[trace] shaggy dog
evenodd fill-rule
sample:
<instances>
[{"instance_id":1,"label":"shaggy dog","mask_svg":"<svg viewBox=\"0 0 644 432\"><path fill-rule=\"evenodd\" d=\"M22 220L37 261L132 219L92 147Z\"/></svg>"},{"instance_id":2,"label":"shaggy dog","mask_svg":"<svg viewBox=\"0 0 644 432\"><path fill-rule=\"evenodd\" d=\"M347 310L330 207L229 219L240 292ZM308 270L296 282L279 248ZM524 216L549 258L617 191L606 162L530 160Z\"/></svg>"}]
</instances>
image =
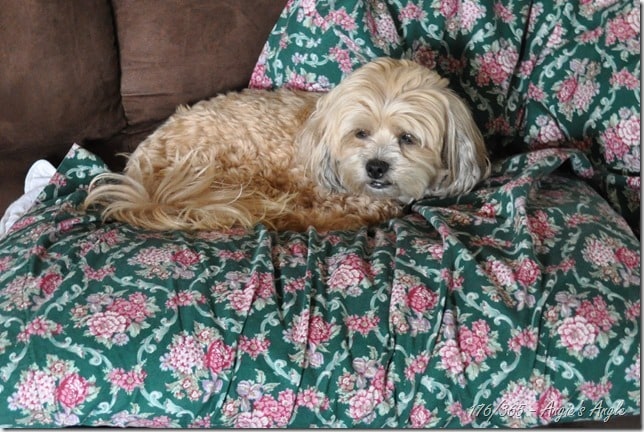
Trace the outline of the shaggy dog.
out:
<instances>
[{"instance_id":1,"label":"shaggy dog","mask_svg":"<svg viewBox=\"0 0 644 432\"><path fill-rule=\"evenodd\" d=\"M332 90L325 94L285 90L245 90L199 102L190 108L182 107L136 148L129 159L123 174L109 173L98 176L92 184L85 205L104 206L102 216L152 230L218 230L239 226L247 228L263 223L277 230L306 230L310 225L320 230L349 229L380 222L400 215L404 205L426 196L452 196L468 192L489 173L489 163L481 134L464 102L447 87L448 81L432 71L412 61L380 58L359 68Z\"/></svg>"}]
</instances>

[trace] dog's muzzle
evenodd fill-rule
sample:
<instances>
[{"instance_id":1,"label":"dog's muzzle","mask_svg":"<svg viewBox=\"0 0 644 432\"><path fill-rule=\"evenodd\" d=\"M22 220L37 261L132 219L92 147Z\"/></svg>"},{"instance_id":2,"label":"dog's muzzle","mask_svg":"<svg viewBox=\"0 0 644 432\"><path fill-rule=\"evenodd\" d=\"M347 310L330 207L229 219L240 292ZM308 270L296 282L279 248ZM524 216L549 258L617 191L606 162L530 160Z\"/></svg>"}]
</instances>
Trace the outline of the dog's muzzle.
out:
<instances>
[{"instance_id":1,"label":"dog's muzzle","mask_svg":"<svg viewBox=\"0 0 644 432\"><path fill-rule=\"evenodd\" d=\"M389 169L390 165L386 162L382 160L378 159L370 159L366 164L366 170L369 178L373 180L369 184L369 186L375 189L383 189L389 187L392 183L384 179L383 178Z\"/></svg>"}]
</instances>

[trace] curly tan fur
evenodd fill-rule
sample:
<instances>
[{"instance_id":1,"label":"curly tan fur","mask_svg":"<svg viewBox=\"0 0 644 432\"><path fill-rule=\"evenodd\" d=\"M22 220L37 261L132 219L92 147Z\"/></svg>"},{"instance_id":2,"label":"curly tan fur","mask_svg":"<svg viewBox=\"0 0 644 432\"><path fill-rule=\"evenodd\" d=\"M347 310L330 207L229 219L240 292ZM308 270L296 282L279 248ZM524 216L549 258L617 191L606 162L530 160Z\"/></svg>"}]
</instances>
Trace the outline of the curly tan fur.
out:
<instances>
[{"instance_id":1,"label":"curly tan fur","mask_svg":"<svg viewBox=\"0 0 644 432\"><path fill-rule=\"evenodd\" d=\"M467 192L489 173L489 164L481 136L463 102L447 88L447 81L428 69L409 61L382 58L363 66L327 94L282 90L270 91L250 90L218 96L189 107L182 107L140 145L130 157L123 174L108 173L98 176L92 184L84 206L103 205L103 217L154 230L201 230L226 229L236 226L249 228L260 222L278 230L305 230L309 225L321 230L354 228L383 221L400 215L403 204L427 195L447 196Z\"/></svg>"}]
</instances>

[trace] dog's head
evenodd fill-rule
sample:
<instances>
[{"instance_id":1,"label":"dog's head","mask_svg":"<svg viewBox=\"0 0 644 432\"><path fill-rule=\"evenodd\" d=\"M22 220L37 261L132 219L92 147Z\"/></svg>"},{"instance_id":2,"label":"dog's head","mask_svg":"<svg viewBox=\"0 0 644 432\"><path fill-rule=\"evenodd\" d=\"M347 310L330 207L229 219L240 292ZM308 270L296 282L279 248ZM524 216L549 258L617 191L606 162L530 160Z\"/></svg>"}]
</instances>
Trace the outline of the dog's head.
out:
<instances>
[{"instance_id":1,"label":"dog's head","mask_svg":"<svg viewBox=\"0 0 644 432\"><path fill-rule=\"evenodd\" d=\"M482 136L464 102L447 87L448 81L429 69L412 61L380 58L359 68L335 88L320 98L314 111L305 123L298 137L299 154L318 184L335 191L397 199L406 203L424 196L450 196L468 192L483 178L489 174L489 164Z\"/></svg>"}]
</instances>

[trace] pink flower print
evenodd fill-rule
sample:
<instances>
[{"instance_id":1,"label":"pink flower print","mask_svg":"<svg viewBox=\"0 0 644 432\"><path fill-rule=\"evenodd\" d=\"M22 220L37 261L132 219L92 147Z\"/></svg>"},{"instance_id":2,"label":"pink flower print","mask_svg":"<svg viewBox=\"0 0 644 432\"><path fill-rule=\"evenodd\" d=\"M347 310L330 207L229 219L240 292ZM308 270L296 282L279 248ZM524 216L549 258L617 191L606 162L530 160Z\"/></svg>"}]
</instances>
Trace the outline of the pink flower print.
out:
<instances>
[{"instance_id":1,"label":"pink flower print","mask_svg":"<svg viewBox=\"0 0 644 432\"><path fill-rule=\"evenodd\" d=\"M478 363L482 362L493 353L488 344L489 340L488 336L490 331L488 324L484 320L479 320L472 324L472 330L471 330L464 326L459 328L458 335L459 346L461 351Z\"/></svg>"},{"instance_id":2,"label":"pink flower print","mask_svg":"<svg viewBox=\"0 0 644 432\"><path fill-rule=\"evenodd\" d=\"M641 373L640 368L640 355L638 354L635 359L634 363L626 369L626 373L625 377L626 381L629 381L640 382L640 377Z\"/></svg>"},{"instance_id":3,"label":"pink flower print","mask_svg":"<svg viewBox=\"0 0 644 432\"><path fill-rule=\"evenodd\" d=\"M455 340L451 339L446 341L439 351L439 355L441 358L441 366L451 375L457 376L463 373L465 369L465 367L460 349Z\"/></svg>"},{"instance_id":4,"label":"pink flower print","mask_svg":"<svg viewBox=\"0 0 644 432\"><path fill-rule=\"evenodd\" d=\"M301 407L305 407L313 411L320 407L324 406L329 402L325 397L320 395L315 388L308 387L310 388L303 389L297 396L296 399L296 406Z\"/></svg>"},{"instance_id":5,"label":"pink flower print","mask_svg":"<svg viewBox=\"0 0 644 432\"><path fill-rule=\"evenodd\" d=\"M110 265L99 269L95 269L89 266L83 266L83 272L86 279L100 281L111 275L115 273L115 267Z\"/></svg>"},{"instance_id":6,"label":"pink flower print","mask_svg":"<svg viewBox=\"0 0 644 432\"><path fill-rule=\"evenodd\" d=\"M627 144L623 142L621 138L617 134L616 128L609 128L601 134L601 136L604 146L604 156L607 162L612 162L616 160L622 161L629 152L629 148Z\"/></svg>"},{"instance_id":7,"label":"pink flower print","mask_svg":"<svg viewBox=\"0 0 644 432\"><path fill-rule=\"evenodd\" d=\"M173 253L169 250L161 248L151 247L143 249L133 258L133 262L140 265L150 267L156 267L164 263L170 262L172 259Z\"/></svg>"},{"instance_id":8,"label":"pink flower print","mask_svg":"<svg viewBox=\"0 0 644 432\"><path fill-rule=\"evenodd\" d=\"M217 252L218 256L223 259L229 259L233 261L241 261L245 259L246 258L246 254L242 251L231 251L221 250Z\"/></svg>"},{"instance_id":9,"label":"pink flower print","mask_svg":"<svg viewBox=\"0 0 644 432\"><path fill-rule=\"evenodd\" d=\"M278 397L278 401L281 405L286 408L290 414L295 406L296 402L296 396L292 389L287 389L279 392Z\"/></svg>"},{"instance_id":10,"label":"pink flower print","mask_svg":"<svg viewBox=\"0 0 644 432\"><path fill-rule=\"evenodd\" d=\"M201 261L201 257L199 253L189 249L183 249L179 251L172 254L171 258L172 262L174 262L182 266L187 267L191 267Z\"/></svg>"},{"instance_id":11,"label":"pink flower print","mask_svg":"<svg viewBox=\"0 0 644 432\"><path fill-rule=\"evenodd\" d=\"M251 358L256 359L258 356L267 352L270 345L270 340L262 336L258 336L253 338L249 338L242 335L240 338L239 346L242 351L250 356Z\"/></svg>"},{"instance_id":12,"label":"pink flower print","mask_svg":"<svg viewBox=\"0 0 644 432\"><path fill-rule=\"evenodd\" d=\"M495 406L499 416L514 418L519 418L525 415L530 415L536 411L537 407L537 394L534 389L522 384L512 383L508 388L496 402Z\"/></svg>"},{"instance_id":13,"label":"pink flower print","mask_svg":"<svg viewBox=\"0 0 644 432\"><path fill-rule=\"evenodd\" d=\"M637 301L633 303L629 302L626 303L627 307L625 315L628 320L635 320L640 317L641 311L641 304L640 300Z\"/></svg>"},{"instance_id":14,"label":"pink flower print","mask_svg":"<svg viewBox=\"0 0 644 432\"><path fill-rule=\"evenodd\" d=\"M330 291L347 291L353 295L359 295L362 291L360 287L361 283L370 277L369 264L356 254L349 254L341 260L330 276L328 283Z\"/></svg>"},{"instance_id":15,"label":"pink flower print","mask_svg":"<svg viewBox=\"0 0 644 432\"><path fill-rule=\"evenodd\" d=\"M387 14L381 14L376 17L375 22L376 29L375 38L376 39L381 41L388 45L396 46L400 44L400 39L397 28L395 24L391 15Z\"/></svg>"},{"instance_id":16,"label":"pink flower print","mask_svg":"<svg viewBox=\"0 0 644 432\"><path fill-rule=\"evenodd\" d=\"M16 391L8 399L9 405L9 409L13 410L24 409L32 411L40 411L45 410L46 406L54 403L56 386L54 378L47 373L39 370L29 370L22 375Z\"/></svg>"},{"instance_id":17,"label":"pink flower print","mask_svg":"<svg viewBox=\"0 0 644 432\"><path fill-rule=\"evenodd\" d=\"M126 371L120 367L112 370L107 374L107 380L115 386L123 389L129 394L137 388L142 387L147 374L144 370L137 371L137 370Z\"/></svg>"},{"instance_id":18,"label":"pink flower print","mask_svg":"<svg viewBox=\"0 0 644 432\"><path fill-rule=\"evenodd\" d=\"M494 219L496 216L496 206L492 203L486 203L481 206L481 207L477 213L478 216L489 219Z\"/></svg>"},{"instance_id":19,"label":"pink flower print","mask_svg":"<svg viewBox=\"0 0 644 432\"><path fill-rule=\"evenodd\" d=\"M459 274L448 269L444 268L445 269L441 269L441 276L445 281L449 291L452 292L456 290L459 290L463 288L464 277L459 275Z\"/></svg>"},{"instance_id":20,"label":"pink flower print","mask_svg":"<svg viewBox=\"0 0 644 432\"><path fill-rule=\"evenodd\" d=\"M288 282L284 287L284 291L288 293L293 293L299 291L303 291L305 288L305 279L303 278L299 278Z\"/></svg>"},{"instance_id":21,"label":"pink flower print","mask_svg":"<svg viewBox=\"0 0 644 432\"><path fill-rule=\"evenodd\" d=\"M63 406L69 409L72 409L84 402L88 395L90 386L90 383L85 379L76 373L69 374L60 383L56 389L55 394L56 400Z\"/></svg>"},{"instance_id":22,"label":"pink flower print","mask_svg":"<svg viewBox=\"0 0 644 432\"><path fill-rule=\"evenodd\" d=\"M249 85L250 88L261 89L268 89L272 88L273 84L271 78L267 76L266 69L266 65L258 63L255 67L252 73Z\"/></svg>"},{"instance_id":23,"label":"pink flower print","mask_svg":"<svg viewBox=\"0 0 644 432\"><path fill-rule=\"evenodd\" d=\"M12 267L13 265L13 260L11 257L7 256L6 257L0 258L0 272L2 272L6 271Z\"/></svg>"},{"instance_id":24,"label":"pink flower print","mask_svg":"<svg viewBox=\"0 0 644 432\"><path fill-rule=\"evenodd\" d=\"M410 413L410 424L412 428L423 428L429 425L433 418L432 413L428 409L421 405L414 405Z\"/></svg>"},{"instance_id":25,"label":"pink flower print","mask_svg":"<svg viewBox=\"0 0 644 432\"><path fill-rule=\"evenodd\" d=\"M226 346L222 340L214 340L208 348L204 361L205 366L209 368L213 374L218 374L232 366L234 359L235 352L232 347Z\"/></svg>"},{"instance_id":26,"label":"pink flower print","mask_svg":"<svg viewBox=\"0 0 644 432\"><path fill-rule=\"evenodd\" d=\"M605 397L609 395L613 384L609 381L602 383L597 383L589 381L582 384L579 387L580 392L588 399L594 402L596 402Z\"/></svg>"},{"instance_id":27,"label":"pink flower print","mask_svg":"<svg viewBox=\"0 0 644 432\"><path fill-rule=\"evenodd\" d=\"M439 10L440 14L449 19L455 16L458 11L459 4L459 0L441 0L440 3Z\"/></svg>"},{"instance_id":28,"label":"pink flower print","mask_svg":"<svg viewBox=\"0 0 644 432\"><path fill-rule=\"evenodd\" d=\"M539 128L539 130L535 140L537 144L548 144L550 145L558 143L564 139L565 137L558 125L554 120L547 116L541 115L536 118L535 122Z\"/></svg>"},{"instance_id":29,"label":"pink flower print","mask_svg":"<svg viewBox=\"0 0 644 432\"><path fill-rule=\"evenodd\" d=\"M541 88L536 86L532 83L529 83L528 88L528 93L527 91L528 98L535 101L540 102L544 100L546 96L545 92Z\"/></svg>"},{"instance_id":30,"label":"pink flower print","mask_svg":"<svg viewBox=\"0 0 644 432\"><path fill-rule=\"evenodd\" d=\"M356 376L348 372L346 372L338 378L338 382L337 384L340 390L344 393L348 393L352 392L355 388L356 382Z\"/></svg>"},{"instance_id":31,"label":"pink flower print","mask_svg":"<svg viewBox=\"0 0 644 432\"><path fill-rule=\"evenodd\" d=\"M496 2L494 5L494 11L496 16L502 21L507 24L512 23L515 19L514 14L506 7L500 2Z\"/></svg>"},{"instance_id":32,"label":"pink flower print","mask_svg":"<svg viewBox=\"0 0 644 432\"><path fill-rule=\"evenodd\" d=\"M255 294L253 287L248 287L244 289L236 289L229 294L229 299L230 305L236 312L241 313L245 313L251 308Z\"/></svg>"},{"instance_id":33,"label":"pink flower print","mask_svg":"<svg viewBox=\"0 0 644 432\"><path fill-rule=\"evenodd\" d=\"M530 350L535 350L537 345L537 333L535 329L530 327L522 330L512 337L508 343L508 347L513 351L518 353L522 347L526 347Z\"/></svg>"},{"instance_id":34,"label":"pink flower print","mask_svg":"<svg viewBox=\"0 0 644 432\"><path fill-rule=\"evenodd\" d=\"M606 30L606 36L605 41L608 46L615 44L617 42L624 43L639 36L639 20L631 20L627 19L623 14L613 19L609 20ZM637 21L637 24L631 25L631 22L635 23Z\"/></svg>"},{"instance_id":35,"label":"pink flower print","mask_svg":"<svg viewBox=\"0 0 644 432\"><path fill-rule=\"evenodd\" d=\"M168 300L165 302L166 307L175 309L179 307L182 307L194 305L198 303L204 303L206 300L202 294L196 291L177 291L179 292L172 293L168 296Z\"/></svg>"},{"instance_id":36,"label":"pink flower print","mask_svg":"<svg viewBox=\"0 0 644 432\"><path fill-rule=\"evenodd\" d=\"M46 274L40 279L39 283L39 287L43 293L47 296L51 295L58 288L61 283L63 279L59 273L52 272Z\"/></svg>"},{"instance_id":37,"label":"pink flower print","mask_svg":"<svg viewBox=\"0 0 644 432\"><path fill-rule=\"evenodd\" d=\"M258 428L264 429L270 426L271 422L268 416L262 412L257 410L249 412L243 412L238 415L235 422L235 427L243 429L253 429Z\"/></svg>"},{"instance_id":38,"label":"pink flower print","mask_svg":"<svg viewBox=\"0 0 644 432\"><path fill-rule=\"evenodd\" d=\"M490 259L484 264L483 268L491 282L497 287L503 288L513 286L516 282L513 270L509 265L501 261L494 259Z\"/></svg>"},{"instance_id":39,"label":"pink flower print","mask_svg":"<svg viewBox=\"0 0 644 432\"><path fill-rule=\"evenodd\" d=\"M575 94L578 84L578 79L574 77L570 77L562 82L557 93L558 98L561 103L565 103L570 102L573 98Z\"/></svg>"},{"instance_id":40,"label":"pink flower print","mask_svg":"<svg viewBox=\"0 0 644 432\"><path fill-rule=\"evenodd\" d=\"M460 21L460 28L469 32L472 30L477 21L485 15L485 9L479 2L475 1L464 0L460 0L458 20Z\"/></svg>"},{"instance_id":41,"label":"pink flower print","mask_svg":"<svg viewBox=\"0 0 644 432\"><path fill-rule=\"evenodd\" d=\"M161 357L161 369L174 371L183 374L192 374L194 368L201 369L203 366L204 353L200 343L192 336L183 334L175 337L169 348L169 351Z\"/></svg>"},{"instance_id":42,"label":"pink flower print","mask_svg":"<svg viewBox=\"0 0 644 432\"><path fill-rule=\"evenodd\" d=\"M560 337L563 346L573 351L581 352L584 347L592 344L596 341L598 330L596 326L588 322L588 320L582 316L577 315L577 316L565 318L558 328L557 331Z\"/></svg>"},{"instance_id":43,"label":"pink flower print","mask_svg":"<svg viewBox=\"0 0 644 432\"><path fill-rule=\"evenodd\" d=\"M67 373L70 369L71 365L71 362L61 360L54 356L48 358L48 371L53 377L60 378L67 375Z\"/></svg>"},{"instance_id":44,"label":"pink flower print","mask_svg":"<svg viewBox=\"0 0 644 432\"><path fill-rule=\"evenodd\" d=\"M540 266L533 260L529 258L521 260L514 273L515 280L525 287L529 287L533 285L538 279L541 274Z\"/></svg>"},{"instance_id":45,"label":"pink flower print","mask_svg":"<svg viewBox=\"0 0 644 432\"><path fill-rule=\"evenodd\" d=\"M537 404L536 413L544 424L552 421L554 415L558 413L560 409L564 406L566 399L562 393L557 389L553 387L548 387L539 397Z\"/></svg>"},{"instance_id":46,"label":"pink flower print","mask_svg":"<svg viewBox=\"0 0 644 432\"><path fill-rule=\"evenodd\" d=\"M269 299L275 297L275 291L273 275L272 273L261 273L253 272L250 277L246 285L245 289L252 289L255 294L258 298L265 299Z\"/></svg>"},{"instance_id":47,"label":"pink flower print","mask_svg":"<svg viewBox=\"0 0 644 432\"><path fill-rule=\"evenodd\" d=\"M417 373L421 375L425 373L429 362L429 354L424 353L417 356L413 357L410 363L405 369L405 377L409 380L413 379Z\"/></svg>"},{"instance_id":48,"label":"pink flower print","mask_svg":"<svg viewBox=\"0 0 644 432\"><path fill-rule=\"evenodd\" d=\"M274 422L276 427L285 427L290 419L292 407L279 400L275 400L271 395L264 395L255 402L253 406L254 410L259 411L265 415Z\"/></svg>"},{"instance_id":49,"label":"pink flower print","mask_svg":"<svg viewBox=\"0 0 644 432\"><path fill-rule=\"evenodd\" d=\"M109 311L98 312L89 316L86 323L90 334L98 338L111 339L113 335L123 333L126 331L128 324L127 318L117 312Z\"/></svg>"},{"instance_id":50,"label":"pink flower print","mask_svg":"<svg viewBox=\"0 0 644 432\"><path fill-rule=\"evenodd\" d=\"M310 320L309 327L309 343L316 345L329 341L331 335L332 325L319 316L315 316Z\"/></svg>"},{"instance_id":51,"label":"pink flower print","mask_svg":"<svg viewBox=\"0 0 644 432\"><path fill-rule=\"evenodd\" d=\"M435 307L438 302L438 295L433 291L422 285L416 285L408 291L407 299L407 303L410 308L417 313L421 314Z\"/></svg>"},{"instance_id":52,"label":"pink flower print","mask_svg":"<svg viewBox=\"0 0 644 432\"><path fill-rule=\"evenodd\" d=\"M426 16L426 12L420 7L416 4L410 2L403 8L401 10L398 17L400 22L406 23L410 21L417 20L424 20Z\"/></svg>"},{"instance_id":53,"label":"pink flower print","mask_svg":"<svg viewBox=\"0 0 644 432\"><path fill-rule=\"evenodd\" d=\"M331 10L327 16L327 20L331 22L336 25L340 26L344 31L349 32L356 30L357 26L355 20L355 18L348 14L345 8L343 7L336 10Z\"/></svg>"},{"instance_id":54,"label":"pink flower print","mask_svg":"<svg viewBox=\"0 0 644 432\"><path fill-rule=\"evenodd\" d=\"M477 84L481 86L489 84L491 82L495 85L504 87L507 86L507 82L515 67L518 61L518 54L514 48L510 47L505 47L492 51L488 52L483 55L478 57L478 62L480 65L478 73L476 78Z\"/></svg>"},{"instance_id":55,"label":"pink flower print","mask_svg":"<svg viewBox=\"0 0 644 432\"><path fill-rule=\"evenodd\" d=\"M580 36L577 37L577 41L581 43L596 43L603 34L604 32L603 28L597 26L597 28L583 32Z\"/></svg>"},{"instance_id":56,"label":"pink flower print","mask_svg":"<svg viewBox=\"0 0 644 432\"><path fill-rule=\"evenodd\" d=\"M121 298L114 299L114 302L107 307L107 311L110 311L127 318L131 322L142 323L151 313L147 308L145 302L148 298L143 294L137 293L130 296L128 300ZM143 301L140 300L142 296Z\"/></svg>"},{"instance_id":57,"label":"pink flower print","mask_svg":"<svg viewBox=\"0 0 644 432\"><path fill-rule=\"evenodd\" d=\"M198 428L203 429L210 428L212 424L212 420L211 415L206 415L202 417L200 416L196 417L190 424L188 428L194 429Z\"/></svg>"},{"instance_id":58,"label":"pink flower print","mask_svg":"<svg viewBox=\"0 0 644 432\"><path fill-rule=\"evenodd\" d=\"M577 315L584 317L587 321L603 331L608 333L617 320L616 315L609 312L606 302L601 296L594 297L592 302L588 300L582 301L577 311Z\"/></svg>"},{"instance_id":59,"label":"pink flower print","mask_svg":"<svg viewBox=\"0 0 644 432\"><path fill-rule=\"evenodd\" d=\"M444 249L442 244L433 244L428 247L428 251L432 258L436 260L442 260Z\"/></svg>"},{"instance_id":60,"label":"pink flower print","mask_svg":"<svg viewBox=\"0 0 644 432\"><path fill-rule=\"evenodd\" d=\"M371 331L375 329L379 325L380 318L376 316L365 315L365 316L354 315L350 315L345 318L345 323L350 331L354 331L358 332L363 335L367 335Z\"/></svg>"},{"instance_id":61,"label":"pink flower print","mask_svg":"<svg viewBox=\"0 0 644 432\"><path fill-rule=\"evenodd\" d=\"M595 237L586 239L584 249L582 250L582 254L585 260L597 266L601 267L608 266L615 262L617 258L611 246L605 242Z\"/></svg>"},{"instance_id":62,"label":"pink flower print","mask_svg":"<svg viewBox=\"0 0 644 432\"><path fill-rule=\"evenodd\" d=\"M17 337L18 341L25 342L32 336L48 337L52 335L56 335L62 333L62 326L39 315L30 322L26 324L24 330L19 333Z\"/></svg>"},{"instance_id":63,"label":"pink flower print","mask_svg":"<svg viewBox=\"0 0 644 432\"><path fill-rule=\"evenodd\" d=\"M546 239L550 239L555 238L556 232L553 226L548 218L548 216L545 212L541 210L537 210L533 216L528 215L528 224L530 229L532 233L536 235L537 239L541 242Z\"/></svg>"},{"instance_id":64,"label":"pink flower print","mask_svg":"<svg viewBox=\"0 0 644 432\"><path fill-rule=\"evenodd\" d=\"M381 392L373 387L370 387L366 389L361 389L349 398L349 414L355 421L362 420L366 420L366 417L372 414L379 403L383 402L383 396Z\"/></svg>"},{"instance_id":65,"label":"pink flower print","mask_svg":"<svg viewBox=\"0 0 644 432\"><path fill-rule=\"evenodd\" d=\"M614 73L610 79L610 84L615 87L625 87L630 90L638 89L640 85L640 82L637 76L633 75L631 72L624 68L619 71Z\"/></svg>"},{"instance_id":66,"label":"pink flower print","mask_svg":"<svg viewBox=\"0 0 644 432\"><path fill-rule=\"evenodd\" d=\"M462 426L470 424L474 419L472 415L471 411L466 411L462 406L461 402L454 402L449 406L448 411L451 415L458 418Z\"/></svg>"},{"instance_id":67,"label":"pink flower print","mask_svg":"<svg viewBox=\"0 0 644 432\"><path fill-rule=\"evenodd\" d=\"M284 331L285 338L293 343L300 345L306 344L308 340L308 326L310 314L309 310L304 310L301 315L297 316L293 319L293 324L288 330Z\"/></svg>"},{"instance_id":68,"label":"pink flower print","mask_svg":"<svg viewBox=\"0 0 644 432\"><path fill-rule=\"evenodd\" d=\"M618 137L629 147L635 147L639 145L640 141L640 118L632 114L630 117L623 119L617 124L616 128Z\"/></svg>"},{"instance_id":69,"label":"pink flower print","mask_svg":"<svg viewBox=\"0 0 644 432\"><path fill-rule=\"evenodd\" d=\"M436 62L437 52L433 51L430 47L425 45L420 45L413 53L412 58L415 62L428 68L429 69L436 69Z\"/></svg>"}]
</instances>

